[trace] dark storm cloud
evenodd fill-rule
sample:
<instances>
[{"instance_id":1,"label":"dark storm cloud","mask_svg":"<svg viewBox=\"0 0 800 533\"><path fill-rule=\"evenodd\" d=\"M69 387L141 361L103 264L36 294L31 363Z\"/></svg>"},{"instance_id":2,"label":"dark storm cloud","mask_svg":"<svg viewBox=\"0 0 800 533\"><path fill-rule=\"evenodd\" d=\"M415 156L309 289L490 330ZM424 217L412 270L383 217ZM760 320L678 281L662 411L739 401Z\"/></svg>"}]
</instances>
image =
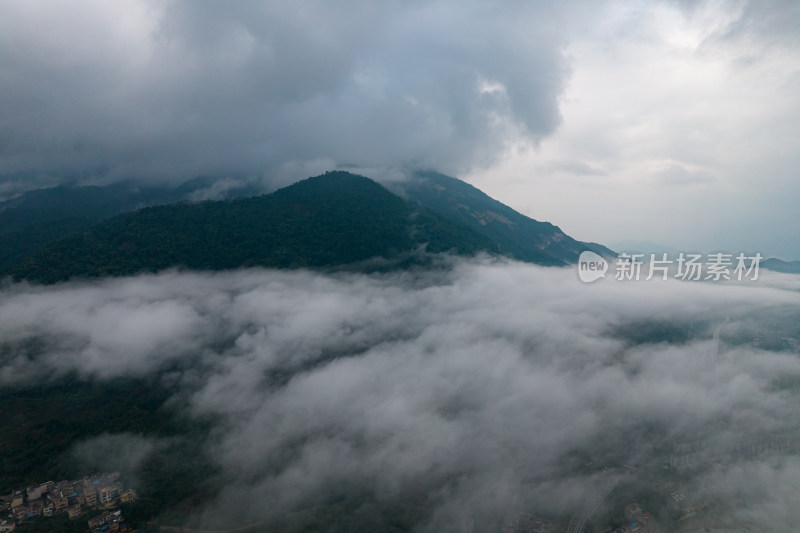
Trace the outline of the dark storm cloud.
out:
<instances>
[{"instance_id":1,"label":"dark storm cloud","mask_svg":"<svg viewBox=\"0 0 800 533\"><path fill-rule=\"evenodd\" d=\"M564 15L552 2L520 2L489 5L479 2L302 2L150 2L133 0L111 4L88 1L67 5L55 2L7 3L0 8L0 117L0 172L39 171L182 178L198 173L293 173L340 164L379 166L410 164L432 166L453 172L491 161L507 141L520 135L537 139L553 131L559 121L557 98L563 87L566 70L559 27Z\"/></svg>"},{"instance_id":2,"label":"dark storm cloud","mask_svg":"<svg viewBox=\"0 0 800 533\"><path fill-rule=\"evenodd\" d=\"M726 447L793 430L799 417L797 392L786 385L799 379L797 276L770 275L744 286L661 282L580 284L572 270L547 269L512 263L455 263L452 271L368 276L251 270L217 275L178 273L42 288L12 284L0 298L0 383L31 385L68 371L103 378L167 371L169 383L179 390L181 408L188 417L214 421L205 447L219 468L219 494L193 522L213 526L302 516L302 510L324 505L341 491L368 495L363 507L401 508L422 495L417 531L454 530L463 518L490 525L515 512L571 513L608 481L601 467L638 459L657 468L669 458L671 443L700 440ZM731 516L761 520L771 512L778 530L799 518L782 493L797 485L797 461L790 455L777 465L722 460L712 473L689 484L697 491L733 498L738 488L759 494ZM76 450L101 450L116 439L141 452L156 444L131 435L98 437ZM757 471L758 489L747 489L749 468ZM589 459L594 467L578 468Z\"/></svg>"}]
</instances>

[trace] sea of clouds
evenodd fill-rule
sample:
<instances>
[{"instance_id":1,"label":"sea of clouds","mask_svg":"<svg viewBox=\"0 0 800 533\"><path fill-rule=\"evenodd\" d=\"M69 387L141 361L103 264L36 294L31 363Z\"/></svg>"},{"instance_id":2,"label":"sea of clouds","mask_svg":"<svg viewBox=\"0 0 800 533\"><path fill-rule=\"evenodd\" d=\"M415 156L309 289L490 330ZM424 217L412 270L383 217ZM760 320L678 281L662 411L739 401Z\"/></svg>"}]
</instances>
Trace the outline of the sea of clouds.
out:
<instances>
[{"instance_id":1,"label":"sea of clouds","mask_svg":"<svg viewBox=\"0 0 800 533\"><path fill-rule=\"evenodd\" d=\"M385 509L414 509L415 531L459 530L466 521L481 530L524 511L557 518L576 514L625 463L642 464L632 477L651 476L669 461L675 444L701 441L706 450L743 449L772 435L791 436L800 418L800 300L799 276L763 273L757 282L697 283L673 281L580 283L573 268L544 268L514 262L478 259L455 260L445 268L384 274L326 273L253 269L222 273L178 272L48 286L5 284L0 292L0 387L34 387L70 373L94 380L155 375L178 391L172 407L188 418L213 422L204 445L215 464L218 493L191 521L208 526L278 521L295 512L312 515L341 493L363 501L354 520L385 520ZM683 488L721 502L746 501L730 511L730 519L759 522L768 516L774 531L789 531L800 515L790 500L800 486L800 462L792 453L759 458L733 454L720 454ZM156 438L126 435L100 435L76 446L82 456L130 441L135 461L161 445ZM649 487L659 479L639 479Z\"/></svg>"}]
</instances>

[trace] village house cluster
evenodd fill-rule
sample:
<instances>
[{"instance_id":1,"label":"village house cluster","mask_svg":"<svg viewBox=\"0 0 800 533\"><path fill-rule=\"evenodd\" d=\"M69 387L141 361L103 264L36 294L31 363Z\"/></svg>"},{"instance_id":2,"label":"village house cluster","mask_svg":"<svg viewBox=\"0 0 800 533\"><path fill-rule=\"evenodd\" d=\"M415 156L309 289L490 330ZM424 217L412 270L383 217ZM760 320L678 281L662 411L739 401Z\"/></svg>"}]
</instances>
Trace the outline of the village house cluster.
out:
<instances>
[{"instance_id":1,"label":"village house cluster","mask_svg":"<svg viewBox=\"0 0 800 533\"><path fill-rule=\"evenodd\" d=\"M88 526L91 533L97 533L114 532L123 530L122 521L122 515L120 509L113 512L107 512L88 520Z\"/></svg>"},{"instance_id":2,"label":"village house cluster","mask_svg":"<svg viewBox=\"0 0 800 533\"><path fill-rule=\"evenodd\" d=\"M124 490L117 471L112 473L101 473L71 481L66 480L58 482L49 481L13 491L10 497L10 517L17 523L41 516L50 517L60 514L65 514L71 519L75 519L92 510L112 509L119 504L134 501L137 496L133 489ZM121 513L106 513L89 521L89 529L103 531L120 531ZM6 531L13 531L13 523L5 522Z\"/></svg>"}]
</instances>

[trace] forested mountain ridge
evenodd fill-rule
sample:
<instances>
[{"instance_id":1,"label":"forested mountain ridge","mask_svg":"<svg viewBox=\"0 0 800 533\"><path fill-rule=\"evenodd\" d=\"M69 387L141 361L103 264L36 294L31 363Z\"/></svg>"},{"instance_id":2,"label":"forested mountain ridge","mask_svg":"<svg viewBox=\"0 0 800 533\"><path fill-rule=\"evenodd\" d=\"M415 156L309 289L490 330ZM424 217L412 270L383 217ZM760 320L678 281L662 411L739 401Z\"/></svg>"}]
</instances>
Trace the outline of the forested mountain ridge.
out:
<instances>
[{"instance_id":1,"label":"forested mountain ridge","mask_svg":"<svg viewBox=\"0 0 800 533\"><path fill-rule=\"evenodd\" d=\"M305 267L325 267L349 264L377 257L392 258L421 249L433 253L450 251L458 254L497 253L497 248L491 239L463 225L450 221L428 209L405 201L370 179L345 172L336 171L302 181L267 195L232 200L174 204L146 208L112 218L83 233L60 240L6 271L16 278L48 283L83 277L119 276L174 267L203 270L220 270L251 266L288 268Z\"/></svg>"}]
</instances>

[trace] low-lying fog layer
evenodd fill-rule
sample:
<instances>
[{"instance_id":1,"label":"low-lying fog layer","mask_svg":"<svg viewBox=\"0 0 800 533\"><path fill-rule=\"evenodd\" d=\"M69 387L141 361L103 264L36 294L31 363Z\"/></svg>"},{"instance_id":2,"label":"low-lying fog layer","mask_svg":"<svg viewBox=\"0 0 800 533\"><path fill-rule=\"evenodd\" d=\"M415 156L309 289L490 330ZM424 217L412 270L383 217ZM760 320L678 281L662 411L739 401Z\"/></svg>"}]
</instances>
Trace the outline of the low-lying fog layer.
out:
<instances>
[{"instance_id":1,"label":"low-lying fog layer","mask_svg":"<svg viewBox=\"0 0 800 533\"><path fill-rule=\"evenodd\" d=\"M645 486L656 486L667 463L691 449L704 451L680 490L727 505L730 520L767 521L777 531L789 531L800 519L800 508L793 504L800 484L795 435L800 417L800 322L800 277L763 273L758 281L728 284L653 281L580 283L574 269L541 268L517 263L480 260L454 263L450 269L375 275L249 270L221 274L175 273L45 287L6 284L0 295L0 385L31 386L72 371L93 380L156 373L180 391L174 404L187 417L213 421L205 446L218 468L219 493L192 521L210 526L280 520L288 513L313 513L337 498L364 498L358 510L367 520L384 508L414 513L417 531L458 530L471 522L479 532L523 511L562 520L581 510L613 476L624 474ZM128 437L140 456L149 449L143 436L107 435L77 446L85 456L94 442L119 448ZM788 444L769 447L777 439Z\"/></svg>"}]
</instances>

